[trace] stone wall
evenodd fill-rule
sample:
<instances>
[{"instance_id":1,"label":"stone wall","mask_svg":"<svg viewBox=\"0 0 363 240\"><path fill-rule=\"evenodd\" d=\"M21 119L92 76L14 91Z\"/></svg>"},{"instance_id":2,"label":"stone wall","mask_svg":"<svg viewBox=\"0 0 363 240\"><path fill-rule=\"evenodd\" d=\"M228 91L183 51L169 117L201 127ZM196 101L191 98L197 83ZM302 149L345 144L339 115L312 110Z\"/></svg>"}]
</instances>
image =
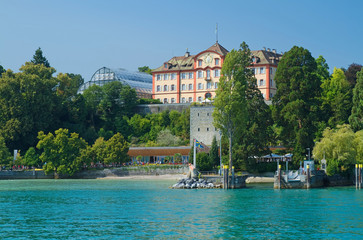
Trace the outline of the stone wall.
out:
<instances>
[{"instance_id":1,"label":"stone wall","mask_svg":"<svg viewBox=\"0 0 363 240\"><path fill-rule=\"evenodd\" d=\"M210 106L194 106L190 108L190 144L192 145L193 144L193 140L194 138L198 140L198 141L210 146L212 143L213 137L216 136L217 140L218 141L219 141L220 135L218 129L215 128L213 124L213 119L212 115L214 108L211 104Z\"/></svg>"},{"instance_id":2,"label":"stone wall","mask_svg":"<svg viewBox=\"0 0 363 240\"><path fill-rule=\"evenodd\" d=\"M55 175L51 174L47 175L43 172L45 171L0 171L0 178L1 180L20 179L53 179Z\"/></svg>"},{"instance_id":3,"label":"stone wall","mask_svg":"<svg viewBox=\"0 0 363 240\"><path fill-rule=\"evenodd\" d=\"M136 110L137 113L140 114L159 113L167 110L172 111L170 110L175 110L179 112L183 112L182 111L187 109L190 107L190 103L186 103L184 104L149 104L137 105Z\"/></svg>"}]
</instances>

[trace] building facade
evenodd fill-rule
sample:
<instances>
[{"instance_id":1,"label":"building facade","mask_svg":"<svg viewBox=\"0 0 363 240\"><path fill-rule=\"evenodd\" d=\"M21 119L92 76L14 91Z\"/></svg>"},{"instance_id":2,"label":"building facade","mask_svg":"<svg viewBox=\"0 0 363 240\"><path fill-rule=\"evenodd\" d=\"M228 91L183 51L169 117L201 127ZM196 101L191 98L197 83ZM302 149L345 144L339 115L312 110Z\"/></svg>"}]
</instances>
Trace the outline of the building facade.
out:
<instances>
[{"instance_id":1,"label":"building facade","mask_svg":"<svg viewBox=\"0 0 363 240\"><path fill-rule=\"evenodd\" d=\"M229 51L217 42L209 48L193 56L187 51L184 56L174 57L159 67L152 71L152 94L154 99L158 99L163 103L183 103L200 102L213 99L220 79L222 66L226 55ZM251 66L256 76L258 87L266 100L270 100L276 92L276 85L274 81L274 77L276 72L278 62L282 55L277 54L275 50L265 49L264 50L252 51L252 57L253 65Z\"/></svg>"}]
</instances>

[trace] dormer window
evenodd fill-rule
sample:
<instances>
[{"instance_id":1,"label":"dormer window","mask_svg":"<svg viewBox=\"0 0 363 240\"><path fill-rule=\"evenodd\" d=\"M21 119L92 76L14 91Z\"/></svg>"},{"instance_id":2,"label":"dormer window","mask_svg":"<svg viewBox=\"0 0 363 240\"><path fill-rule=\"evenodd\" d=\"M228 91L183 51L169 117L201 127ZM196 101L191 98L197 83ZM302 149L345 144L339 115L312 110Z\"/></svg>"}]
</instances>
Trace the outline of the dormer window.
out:
<instances>
[{"instance_id":1,"label":"dormer window","mask_svg":"<svg viewBox=\"0 0 363 240\"><path fill-rule=\"evenodd\" d=\"M198 60L198 67L201 67L202 65L202 60Z\"/></svg>"},{"instance_id":2,"label":"dormer window","mask_svg":"<svg viewBox=\"0 0 363 240\"><path fill-rule=\"evenodd\" d=\"M215 60L215 65L217 65L218 66L220 62L220 60L221 59L217 58Z\"/></svg>"},{"instance_id":3,"label":"dormer window","mask_svg":"<svg viewBox=\"0 0 363 240\"><path fill-rule=\"evenodd\" d=\"M164 68L168 69L166 68L168 68L168 64L166 63L164 63Z\"/></svg>"}]
</instances>

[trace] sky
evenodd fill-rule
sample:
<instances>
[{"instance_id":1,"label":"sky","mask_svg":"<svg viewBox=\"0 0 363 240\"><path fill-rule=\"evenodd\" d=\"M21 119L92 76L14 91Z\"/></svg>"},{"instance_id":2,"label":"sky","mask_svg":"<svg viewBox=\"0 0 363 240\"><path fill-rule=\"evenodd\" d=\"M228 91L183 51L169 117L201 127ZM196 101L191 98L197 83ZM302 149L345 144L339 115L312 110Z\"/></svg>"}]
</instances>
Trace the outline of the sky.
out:
<instances>
[{"instance_id":1,"label":"sky","mask_svg":"<svg viewBox=\"0 0 363 240\"><path fill-rule=\"evenodd\" d=\"M286 52L296 45L308 49L316 59L320 54L325 58L332 72L335 66L347 68L351 63L363 64L363 0L329 0L274 0L244 1L185 0L181 1L95 0L0 0L0 65L15 72L26 62L32 59L36 49L40 47L51 65L60 73L70 73L81 74L87 82L100 67L121 68L136 72L139 66L148 66L153 69L158 67L174 56L183 56L187 48L192 54L196 54L212 46L216 40L216 26L218 22L218 42L228 50L235 49L244 41L248 44L251 50L260 50L264 47L277 50L277 52Z\"/></svg>"}]
</instances>

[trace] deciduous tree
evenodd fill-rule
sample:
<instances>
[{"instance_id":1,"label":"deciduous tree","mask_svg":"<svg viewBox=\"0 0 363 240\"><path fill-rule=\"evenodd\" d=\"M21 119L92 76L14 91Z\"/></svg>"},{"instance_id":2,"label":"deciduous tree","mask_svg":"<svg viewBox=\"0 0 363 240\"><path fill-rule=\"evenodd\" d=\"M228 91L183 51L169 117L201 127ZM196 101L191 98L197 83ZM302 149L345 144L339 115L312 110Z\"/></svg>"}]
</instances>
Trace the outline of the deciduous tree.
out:
<instances>
[{"instance_id":1,"label":"deciduous tree","mask_svg":"<svg viewBox=\"0 0 363 240\"><path fill-rule=\"evenodd\" d=\"M217 128L222 130L223 134L229 139L229 163L230 171L232 171L233 161L233 157L232 150L233 142L238 134L242 132L246 127L246 114L247 116L246 97L247 81L252 78L254 78L252 71L247 67L251 67L251 54L250 50L244 41L240 46L239 50L233 50L227 54L221 71L222 75L220 79L218 88L216 92L216 97L214 103L215 108L213 114L214 124Z\"/></svg>"},{"instance_id":2,"label":"deciduous tree","mask_svg":"<svg viewBox=\"0 0 363 240\"><path fill-rule=\"evenodd\" d=\"M305 158L306 148L312 148L314 143L315 134L319 120L319 108L320 104L319 97L321 94L321 79L317 74L317 65L315 60L307 49L300 47L294 46L291 50L285 53L279 63L276 73L275 79L277 87L277 92L273 99L274 109L273 116L278 126L282 127L281 135L285 146L294 149L294 161L296 165Z\"/></svg>"},{"instance_id":3,"label":"deciduous tree","mask_svg":"<svg viewBox=\"0 0 363 240\"><path fill-rule=\"evenodd\" d=\"M349 122L354 131L356 131L363 130L363 68L361 71L357 73L357 82L353 91L353 105L351 114L349 118Z\"/></svg>"}]
</instances>

